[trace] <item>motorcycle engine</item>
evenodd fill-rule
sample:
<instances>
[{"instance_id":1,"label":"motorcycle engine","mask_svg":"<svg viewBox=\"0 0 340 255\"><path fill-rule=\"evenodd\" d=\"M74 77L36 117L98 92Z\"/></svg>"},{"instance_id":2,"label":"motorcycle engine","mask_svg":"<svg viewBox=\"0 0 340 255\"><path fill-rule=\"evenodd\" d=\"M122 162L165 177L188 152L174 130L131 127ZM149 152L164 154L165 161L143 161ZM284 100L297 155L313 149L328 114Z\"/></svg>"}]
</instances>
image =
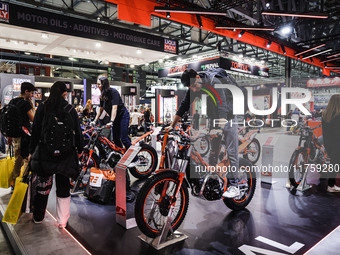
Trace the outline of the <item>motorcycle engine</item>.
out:
<instances>
[{"instance_id":1,"label":"motorcycle engine","mask_svg":"<svg viewBox=\"0 0 340 255\"><path fill-rule=\"evenodd\" d=\"M218 179L210 178L207 182L204 189L203 194L204 198L210 201L214 200L218 200L221 199L223 192L222 188L222 184Z\"/></svg>"},{"instance_id":2,"label":"motorcycle engine","mask_svg":"<svg viewBox=\"0 0 340 255\"><path fill-rule=\"evenodd\" d=\"M108 156L107 162L111 168L114 168L121 158L121 155L119 153L111 152Z\"/></svg>"}]
</instances>

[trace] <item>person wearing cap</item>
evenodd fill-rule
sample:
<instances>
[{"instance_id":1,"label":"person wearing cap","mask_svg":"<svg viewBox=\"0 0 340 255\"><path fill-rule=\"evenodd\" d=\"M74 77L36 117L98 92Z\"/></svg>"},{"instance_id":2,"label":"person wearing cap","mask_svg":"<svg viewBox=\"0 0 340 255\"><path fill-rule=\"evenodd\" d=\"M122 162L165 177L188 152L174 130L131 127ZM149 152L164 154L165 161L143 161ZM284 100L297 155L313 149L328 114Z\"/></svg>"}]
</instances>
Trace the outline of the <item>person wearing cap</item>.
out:
<instances>
[{"instance_id":1,"label":"person wearing cap","mask_svg":"<svg viewBox=\"0 0 340 255\"><path fill-rule=\"evenodd\" d=\"M222 128L226 139L226 146L231 169L236 169L238 173L239 166L238 149L238 131L237 122L233 114L232 109L233 108L231 100L227 100L227 93L224 89L216 88L215 89L220 98L221 102L216 106L211 98L207 96L207 114L210 121L210 128L214 128L214 120L218 119L219 123L223 123L220 127ZM170 126L165 129L168 131L175 127L178 121L181 119L185 112L189 111L191 105L194 101L196 97L200 97L205 91L209 90L217 84L223 83L215 77L209 76L207 72L203 72L197 73L194 69L184 70L181 79L181 81L184 86L189 88ZM240 195L239 187L231 185L228 190L223 193L223 197L230 198L236 197ZM212 141L212 149L210 153L209 160L210 165L216 165L218 156L218 148L215 148L214 144L218 144ZM236 81L230 75L226 74L228 84L237 85ZM237 178L237 174L232 170L233 178ZM233 120L233 125L230 124L230 120Z\"/></svg>"},{"instance_id":2,"label":"person wearing cap","mask_svg":"<svg viewBox=\"0 0 340 255\"><path fill-rule=\"evenodd\" d=\"M31 126L30 122L33 122L34 116L34 110L33 103L32 99L36 90L37 90L34 85L28 82L23 82L21 85L21 92L18 97L11 100L9 104L14 103L19 109L22 121L22 125L26 130L31 131ZM15 183L16 178L20 175L20 171L22 167L26 168L28 164L28 160L27 158L29 154L28 152L28 148L30 137L23 132L22 131L22 136L13 138L8 137L7 140L8 144L14 146L14 152L15 162L13 172L13 186ZM11 187L14 189L14 186Z\"/></svg>"}]
</instances>

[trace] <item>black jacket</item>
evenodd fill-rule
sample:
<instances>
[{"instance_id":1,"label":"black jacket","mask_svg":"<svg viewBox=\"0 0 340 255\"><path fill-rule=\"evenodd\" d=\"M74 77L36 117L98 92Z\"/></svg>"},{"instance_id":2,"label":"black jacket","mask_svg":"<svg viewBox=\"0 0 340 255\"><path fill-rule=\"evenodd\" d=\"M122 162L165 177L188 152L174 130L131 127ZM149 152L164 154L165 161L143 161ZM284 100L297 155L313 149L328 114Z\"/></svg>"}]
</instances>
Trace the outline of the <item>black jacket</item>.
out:
<instances>
[{"instance_id":1,"label":"black jacket","mask_svg":"<svg viewBox=\"0 0 340 255\"><path fill-rule=\"evenodd\" d=\"M327 123L322 118L322 130L324 145L328 154L333 161L336 160L340 163L340 115L337 115L337 116Z\"/></svg>"},{"instance_id":2,"label":"black jacket","mask_svg":"<svg viewBox=\"0 0 340 255\"><path fill-rule=\"evenodd\" d=\"M197 92L193 92L189 89L186 94L176 114L181 117L183 117L184 113L190 109L191 102L192 104L196 97L201 97L202 93L207 93L203 90L209 91L215 99L216 105L212 98L208 94L207 101L207 114L209 119L217 119L224 118L228 120L233 119L233 100L231 92L228 89L216 88L215 87L216 84L222 84L221 80L214 78L211 80L205 72L199 73L203 83L201 88L205 89ZM214 92L212 92L209 86L214 87L220 99L217 98Z\"/></svg>"},{"instance_id":3,"label":"black jacket","mask_svg":"<svg viewBox=\"0 0 340 255\"><path fill-rule=\"evenodd\" d=\"M41 104L36 111L33 123L32 131L32 135L30 143L29 150L30 154L33 154L34 151L39 142L42 130L42 125L44 117L45 108L45 104ZM75 133L75 143L78 153L81 153L83 149L83 139L78 116L76 111L73 107L71 111L70 111L73 121ZM63 100L62 105L62 107L64 107L69 103L65 100Z\"/></svg>"}]
</instances>

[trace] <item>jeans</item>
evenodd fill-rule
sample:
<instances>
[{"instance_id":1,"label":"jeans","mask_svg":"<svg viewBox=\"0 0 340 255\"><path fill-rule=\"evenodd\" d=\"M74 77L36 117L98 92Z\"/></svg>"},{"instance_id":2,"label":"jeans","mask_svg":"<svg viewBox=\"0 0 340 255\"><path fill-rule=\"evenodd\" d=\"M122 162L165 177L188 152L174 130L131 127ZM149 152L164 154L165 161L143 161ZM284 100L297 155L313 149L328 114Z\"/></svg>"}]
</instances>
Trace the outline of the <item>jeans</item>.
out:
<instances>
[{"instance_id":1,"label":"jeans","mask_svg":"<svg viewBox=\"0 0 340 255\"><path fill-rule=\"evenodd\" d=\"M47 205L48 199L49 194L52 188L53 180L53 176L44 177L37 176L33 178L38 178L36 189L36 195L34 201L34 208L33 217L35 221L41 221L44 219ZM57 202L58 204L58 199L62 198L66 198L70 197L70 178L56 173L55 177L56 185L56 190ZM66 206L63 210L65 215L69 214L69 206ZM65 222L59 222L59 218L57 223L67 223L67 218Z\"/></svg>"},{"instance_id":2,"label":"jeans","mask_svg":"<svg viewBox=\"0 0 340 255\"><path fill-rule=\"evenodd\" d=\"M1 132L0 133L0 152L4 153L5 155L6 151L6 140L4 136L3 136Z\"/></svg>"},{"instance_id":3,"label":"jeans","mask_svg":"<svg viewBox=\"0 0 340 255\"><path fill-rule=\"evenodd\" d=\"M237 172L238 172L239 168L239 155L238 150L239 146L238 139L238 125L236 124L237 120L233 118L232 122L233 122L232 127L229 120L228 122L225 126L223 131L225 136L226 146L226 148L230 162L231 167L236 169L237 171L230 171L233 173L235 173L233 178L237 178Z\"/></svg>"},{"instance_id":4,"label":"jeans","mask_svg":"<svg viewBox=\"0 0 340 255\"><path fill-rule=\"evenodd\" d=\"M130 128L130 132L132 136L136 136L137 135L138 125L131 125Z\"/></svg>"},{"instance_id":5,"label":"jeans","mask_svg":"<svg viewBox=\"0 0 340 255\"><path fill-rule=\"evenodd\" d=\"M129 136L128 130L130 118L128 111L125 111L120 121L118 120L113 123L112 128L113 141L115 144L116 145L122 148L123 146L127 149L131 146L131 142Z\"/></svg>"}]
</instances>

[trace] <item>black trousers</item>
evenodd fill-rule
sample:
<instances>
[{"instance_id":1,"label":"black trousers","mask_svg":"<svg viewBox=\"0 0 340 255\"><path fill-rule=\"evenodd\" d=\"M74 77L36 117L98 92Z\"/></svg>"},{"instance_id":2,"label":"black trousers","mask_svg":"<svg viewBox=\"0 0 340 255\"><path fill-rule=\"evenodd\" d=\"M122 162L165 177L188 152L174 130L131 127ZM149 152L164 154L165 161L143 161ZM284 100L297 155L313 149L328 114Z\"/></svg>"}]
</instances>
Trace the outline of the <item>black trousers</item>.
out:
<instances>
[{"instance_id":1,"label":"black trousers","mask_svg":"<svg viewBox=\"0 0 340 255\"><path fill-rule=\"evenodd\" d=\"M339 172L337 170L339 169L340 165L339 159L335 160L331 158L330 162L333 166L333 171L328 171L328 186L333 187L336 183L336 177Z\"/></svg>"},{"instance_id":2,"label":"black trousers","mask_svg":"<svg viewBox=\"0 0 340 255\"><path fill-rule=\"evenodd\" d=\"M42 221L44 218L48 200L48 197L52 187L53 181L53 176L46 177L36 176L36 178L38 178L36 189L36 195L34 199L34 202L33 217L35 221ZM64 198L69 197L70 195L70 178L63 175L57 174L55 175L56 183L56 193L57 197Z\"/></svg>"}]
</instances>

